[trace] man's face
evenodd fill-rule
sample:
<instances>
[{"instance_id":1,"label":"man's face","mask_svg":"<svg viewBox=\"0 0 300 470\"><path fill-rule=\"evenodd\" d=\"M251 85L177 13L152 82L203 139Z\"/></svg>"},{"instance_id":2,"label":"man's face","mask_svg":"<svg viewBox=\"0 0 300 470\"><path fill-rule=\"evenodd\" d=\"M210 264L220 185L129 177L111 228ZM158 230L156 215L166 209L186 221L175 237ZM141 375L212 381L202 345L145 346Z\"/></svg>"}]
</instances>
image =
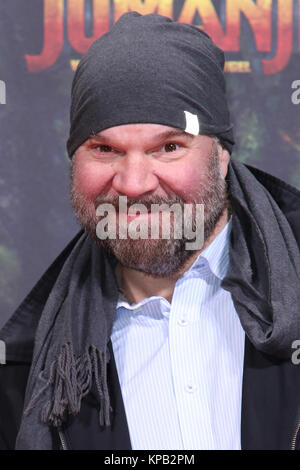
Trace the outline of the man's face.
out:
<instances>
[{"instance_id":1,"label":"man's face","mask_svg":"<svg viewBox=\"0 0 300 470\"><path fill-rule=\"evenodd\" d=\"M113 253L122 265L156 276L163 276L175 274L194 253L185 249L185 239L114 239L100 240L95 233L98 220L96 216L96 207L102 203L111 203L118 209L118 196L127 196L128 207L134 203L143 203L149 210L152 204L163 204L183 203L204 204L205 240L210 236L228 204L225 179L229 160L228 153L209 136L203 135L193 136L175 128L156 124L129 124L110 128L89 139L77 149L72 161L71 178L71 201L79 221L88 234L100 245Z\"/></svg>"}]
</instances>

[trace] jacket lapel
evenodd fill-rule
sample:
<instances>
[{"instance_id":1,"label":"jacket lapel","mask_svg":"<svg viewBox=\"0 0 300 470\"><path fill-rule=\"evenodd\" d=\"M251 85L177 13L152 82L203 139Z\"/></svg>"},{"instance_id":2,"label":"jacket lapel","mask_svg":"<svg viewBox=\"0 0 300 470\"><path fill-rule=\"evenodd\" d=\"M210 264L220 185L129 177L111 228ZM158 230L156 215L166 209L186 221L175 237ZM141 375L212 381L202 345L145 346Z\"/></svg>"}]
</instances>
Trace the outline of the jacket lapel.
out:
<instances>
[{"instance_id":1,"label":"jacket lapel","mask_svg":"<svg viewBox=\"0 0 300 470\"><path fill-rule=\"evenodd\" d=\"M300 415L300 366L294 365L291 360L282 360L262 353L256 350L246 337L245 349L242 400L241 441L242 450L289 450L292 446L292 442Z\"/></svg>"}]
</instances>

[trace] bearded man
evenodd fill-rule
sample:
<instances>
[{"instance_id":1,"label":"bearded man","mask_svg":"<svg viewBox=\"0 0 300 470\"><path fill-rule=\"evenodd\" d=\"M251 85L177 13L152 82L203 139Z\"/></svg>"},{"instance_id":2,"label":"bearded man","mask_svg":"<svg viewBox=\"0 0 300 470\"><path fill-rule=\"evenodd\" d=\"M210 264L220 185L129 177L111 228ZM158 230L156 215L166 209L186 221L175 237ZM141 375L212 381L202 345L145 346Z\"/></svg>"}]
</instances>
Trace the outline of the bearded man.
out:
<instances>
[{"instance_id":1,"label":"bearded man","mask_svg":"<svg viewBox=\"0 0 300 470\"><path fill-rule=\"evenodd\" d=\"M226 96L224 73L224 55L204 32L195 26L178 23L158 15L142 15L132 12L123 15L110 31L94 42L80 62L72 84L71 126L67 147L71 162L71 200L82 229L58 257L0 332L0 339L5 342L7 359L1 370L0 441L3 448L30 449L179 449L278 449L299 448L300 406L300 375L294 349L300 337L300 192L280 180L232 159L231 153L234 142ZM186 227L198 229L197 207L204 207L203 244L195 249L187 249L188 235L175 236L175 215L170 214L170 237L162 237L164 211L174 205L183 212L188 204L192 209ZM113 238L98 230L104 215L103 209L112 208L118 234ZM133 237L128 236L130 223L150 228L156 215L159 236ZM142 204L146 211L130 212L134 204ZM154 205L161 207L157 213L151 212ZM126 205L120 206L120 198L125 197Z\"/></svg>"}]
</instances>

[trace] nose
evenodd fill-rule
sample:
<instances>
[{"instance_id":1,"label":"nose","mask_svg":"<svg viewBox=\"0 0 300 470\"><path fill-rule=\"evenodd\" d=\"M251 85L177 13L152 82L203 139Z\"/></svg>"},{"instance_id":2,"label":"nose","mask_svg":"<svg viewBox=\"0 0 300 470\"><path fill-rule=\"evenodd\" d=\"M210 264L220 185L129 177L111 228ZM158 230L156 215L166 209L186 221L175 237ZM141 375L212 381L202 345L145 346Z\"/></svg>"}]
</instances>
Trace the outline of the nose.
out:
<instances>
[{"instance_id":1,"label":"nose","mask_svg":"<svg viewBox=\"0 0 300 470\"><path fill-rule=\"evenodd\" d=\"M121 195L125 195L129 198L136 198L146 193L153 192L159 184L158 177L153 172L153 166L149 157L141 152L133 152L124 156L122 160L115 164L115 174L112 183L112 188Z\"/></svg>"}]
</instances>

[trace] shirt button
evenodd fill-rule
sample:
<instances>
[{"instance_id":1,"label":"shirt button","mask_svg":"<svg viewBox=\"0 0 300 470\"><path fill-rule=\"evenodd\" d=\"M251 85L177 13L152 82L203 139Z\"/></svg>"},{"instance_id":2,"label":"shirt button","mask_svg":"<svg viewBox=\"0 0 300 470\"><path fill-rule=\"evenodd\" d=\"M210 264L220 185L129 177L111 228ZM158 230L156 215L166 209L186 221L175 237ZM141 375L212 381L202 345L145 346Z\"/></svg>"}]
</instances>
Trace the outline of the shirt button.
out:
<instances>
[{"instance_id":1,"label":"shirt button","mask_svg":"<svg viewBox=\"0 0 300 470\"><path fill-rule=\"evenodd\" d=\"M189 393L194 393L197 387L195 386L197 385L192 384L188 384L185 386L185 390Z\"/></svg>"},{"instance_id":2,"label":"shirt button","mask_svg":"<svg viewBox=\"0 0 300 470\"><path fill-rule=\"evenodd\" d=\"M188 324L188 322L184 319L183 318L178 320L178 324L181 326L187 326Z\"/></svg>"}]
</instances>

